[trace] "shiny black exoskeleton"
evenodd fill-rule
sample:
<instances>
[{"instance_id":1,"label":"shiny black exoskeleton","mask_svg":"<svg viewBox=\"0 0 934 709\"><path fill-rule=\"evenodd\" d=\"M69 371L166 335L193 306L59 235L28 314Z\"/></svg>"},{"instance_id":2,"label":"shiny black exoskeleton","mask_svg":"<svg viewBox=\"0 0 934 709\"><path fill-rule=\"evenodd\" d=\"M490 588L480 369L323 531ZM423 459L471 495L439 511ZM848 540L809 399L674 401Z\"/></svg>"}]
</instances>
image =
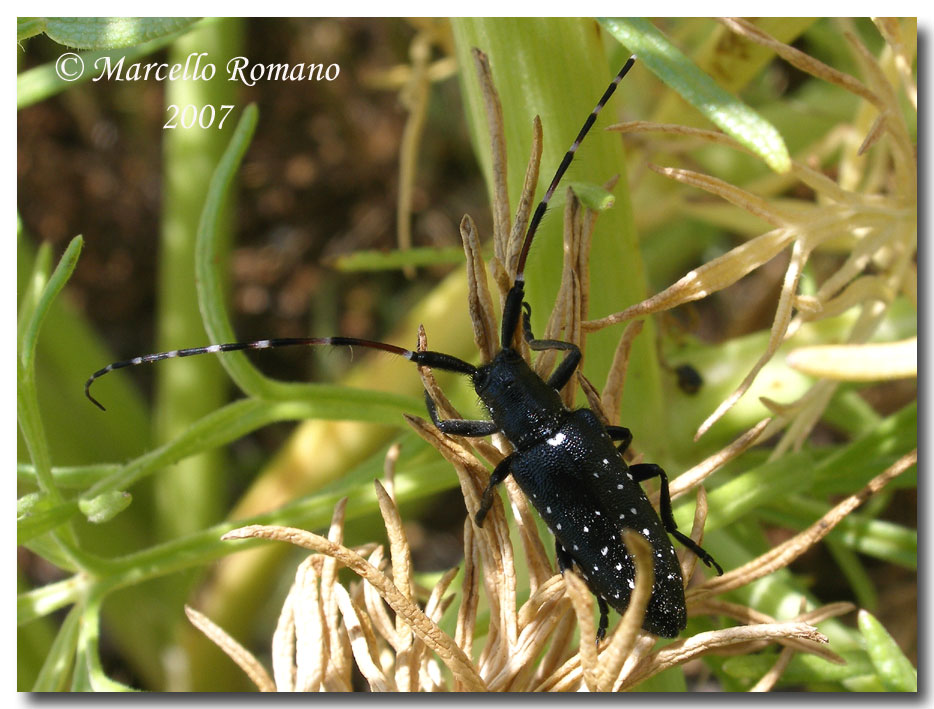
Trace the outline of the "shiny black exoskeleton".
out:
<instances>
[{"instance_id":1,"label":"shiny black exoskeleton","mask_svg":"<svg viewBox=\"0 0 934 709\"><path fill-rule=\"evenodd\" d=\"M556 560L561 573L575 565L598 600L600 609L599 638L606 633L609 605L622 613L627 608L635 580L634 565L622 541L623 529L632 529L649 540L654 552L654 585L642 627L653 634L676 637L686 625L686 608L680 568L669 533L722 574L722 570L707 552L675 528L666 473L656 464L627 465L622 456L633 437L626 427L604 426L590 409L569 410L557 393L570 381L581 360L581 351L575 344L554 340L536 340L531 331L529 306L524 301L524 268L533 237L554 192L582 140L618 84L635 60L632 56L622 68L591 113L556 172L529 225L519 257L516 276L504 303L500 351L490 363L477 367L454 356L435 351L413 351L381 342L342 337L272 339L215 345L151 354L111 364L94 373L84 386L89 400L104 409L90 394L90 386L98 378L116 369L164 359L238 350L320 345L365 347L392 353L419 364L470 376L476 392L490 413L490 420L440 420L433 402L426 394L427 407L433 423L446 434L475 437L502 433L515 449L494 468L474 520L480 526L493 503L496 486L511 474L555 535ZM536 375L511 343L520 324L524 338L533 351L553 349L567 353L546 382ZM654 476L660 480L660 518L638 484Z\"/></svg>"}]
</instances>

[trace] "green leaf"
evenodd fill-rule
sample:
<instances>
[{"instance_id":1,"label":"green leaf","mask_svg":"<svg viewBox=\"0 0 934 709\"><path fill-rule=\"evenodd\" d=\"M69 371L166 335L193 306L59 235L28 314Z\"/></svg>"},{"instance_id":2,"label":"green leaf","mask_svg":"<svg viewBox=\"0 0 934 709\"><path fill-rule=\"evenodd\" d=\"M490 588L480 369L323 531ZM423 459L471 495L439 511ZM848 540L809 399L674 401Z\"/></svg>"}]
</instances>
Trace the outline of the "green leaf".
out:
<instances>
[{"instance_id":1,"label":"green leaf","mask_svg":"<svg viewBox=\"0 0 934 709\"><path fill-rule=\"evenodd\" d=\"M858 616L858 627L864 639L867 652L880 680L887 691L900 692L917 692L917 672L891 636L874 616L866 610L860 610Z\"/></svg>"},{"instance_id":2,"label":"green leaf","mask_svg":"<svg viewBox=\"0 0 934 709\"><path fill-rule=\"evenodd\" d=\"M79 235L72 239L58 264L41 293L35 310L25 330L22 343L21 360L23 367L28 370L32 367L36 342L41 325L52 303L62 289L74 270L83 245L83 238Z\"/></svg>"},{"instance_id":3,"label":"green leaf","mask_svg":"<svg viewBox=\"0 0 934 709\"><path fill-rule=\"evenodd\" d=\"M114 17L54 17L50 18L25 18L28 22L18 22L18 36L22 39L23 33L28 32L27 37L37 34L37 29L41 28L49 38L58 43L72 48L98 50L128 47L160 38L182 30L195 22L200 18Z\"/></svg>"},{"instance_id":4,"label":"green leaf","mask_svg":"<svg viewBox=\"0 0 934 709\"><path fill-rule=\"evenodd\" d=\"M356 251L336 257L328 265L335 269L343 272L397 270L407 266L459 265L465 261L464 250L460 247L435 248L427 247L418 247L404 250L380 251L370 250Z\"/></svg>"},{"instance_id":5,"label":"green leaf","mask_svg":"<svg viewBox=\"0 0 934 709\"><path fill-rule=\"evenodd\" d=\"M590 183L572 181L567 183L583 206L593 211L602 212L614 206L616 200L615 195L601 186ZM555 207L560 203L556 200Z\"/></svg>"},{"instance_id":6,"label":"green leaf","mask_svg":"<svg viewBox=\"0 0 934 709\"><path fill-rule=\"evenodd\" d=\"M702 71L650 22L641 19L601 18L600 22L605 29L631 51L656 75L725 132L761 158L776 172L785 174L790 168L790 155L778 130L751 108L723 89L708 75Z\"/></svg>"},{"instance_id":7,"label":"green leaf","mask_svg":"<svg viewBox=\"0 0 934 709\"><path fill-rule=\"evenodd\" d=\"M87 500L81 499L78 506L80 510L90 522L100 524L108 521L128 507L132 501L130 493L124 491L112 490Z\"/></svg>"},{"instance_id":8,"label":"green leaf","mask_svg":"<svg viewBox=\"0 0 934 709\"><path fill-rule=\"evenodd\" d=\"M63 691L67 689L66 681L70 674L74 663L81 617L81 608L77 606L70 611L62 624L32 688L33 692L42 692Z\"/></svg>"},{"instance_id":9,"label":"green leaf","mask_svg":"<svg viewBox=\"0 0 934 709\"><path fill-rule=\"evenodd\" d=\"M38 493L31 493L19 499L17 503L17 544L22 545L42 534L56 528L67 520L76 512L77 506L75 502L59 502Z\"/></svg>"}]
</instances>

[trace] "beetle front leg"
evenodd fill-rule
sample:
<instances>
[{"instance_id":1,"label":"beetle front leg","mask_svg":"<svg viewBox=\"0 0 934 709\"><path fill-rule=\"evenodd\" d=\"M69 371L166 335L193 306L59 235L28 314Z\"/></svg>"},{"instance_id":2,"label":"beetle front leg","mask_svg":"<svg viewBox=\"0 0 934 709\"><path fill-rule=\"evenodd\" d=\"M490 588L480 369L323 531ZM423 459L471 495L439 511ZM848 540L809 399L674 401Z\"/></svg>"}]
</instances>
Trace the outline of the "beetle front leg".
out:
<instances>
[{"instance_id":1,"label":"beetle front leg","mask_svg":"<svg viewBox=\"0 0 934 709\"><path fill-rule=\"evenodd\" d=\"M487 487L482 494L480 506L475 516L475 522L478 527L482 527L483 521L493 503L493 498L495 491L495 487L506 479L510 473L510 469L515 453L512 453L501 460L492 473Z\"/></svg>"},{"instance_id":2,"label":"beetle front leg","mask_svg":"<svg viewBox=\"0 0 934 709\"><path fill-rule=\"evenodd\" d=\"M426 407L433 424L437 429L443 433L468 437L481 437L491 435L498 432L496 424L491 421L483 420L451 419L442 420L438 415L437 408L426 389L425 394Z\"/></svg>"},{"instance_id":3,"label":"beetle front leg","mask_svg":"<svg viewBox=\"0 0 934 709\"><path fill-rule=\"evenodd\" d=\"M706 550L701 547L692 539L678 530L673 516L667 475L661 467L652 463L645 463L630 466L629 470L635 482L641 482L657 476L660 481L660 511L661 519L666 530L670 534L698 556L708 567L714 567L719 575L723 575L723 569Z\"/></svg>"},{"instance_id":4,"label":"beetle front leg","mask_svg":"<svg viewBox=\"0 0 934 709\"><path fill-rule=\"evenodd\" d=\"M578 346L572 343L556 340L541 340L535 339L531 329L530 318L530 306L523 302L524 316L522 321L524 337L532 351L555 350L567 351L567 355L555 369L547 382L550 388L560 391L566 385L578 367L582 358L582 354Z\"/></svg>"}]
</instances>

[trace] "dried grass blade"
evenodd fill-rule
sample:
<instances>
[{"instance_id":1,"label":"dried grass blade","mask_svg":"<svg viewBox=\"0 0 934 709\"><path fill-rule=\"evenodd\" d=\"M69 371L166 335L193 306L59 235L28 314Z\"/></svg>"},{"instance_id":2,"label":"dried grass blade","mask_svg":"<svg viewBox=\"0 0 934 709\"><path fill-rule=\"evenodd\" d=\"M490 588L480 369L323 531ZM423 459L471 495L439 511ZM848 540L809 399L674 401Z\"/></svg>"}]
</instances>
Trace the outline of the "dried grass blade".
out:
<instances>
[{"instance_id":1,"label":"dried grass blade","mask_svg":"<svg viewBox=\"0 0 934 709\"><path fill-rule=\"evenodd\" d=\"M465 215L460 224L460 230L467 261L468 297L468 308L474 332L474 340L485 362L491 361L498 350L498 329L489 288L486 269L475 224L469 216Z\"/></svg>"},{"instance_id":2,"label":"dried grass blade","mask_svg":"<svg viewBox=\"0 0 934 709\"><path fill-rule=\"evenodd\" d=\"M324 678L326 664L325 619L319 591L319 576L312 556L298 566L294 588L296 592L293 598L294 635L295 639L294 657L295 669L294 684L296 691L309 692L318 692Z\"/></svg>"},{"instance_id":3,"label":"dried grass blade","mask_svg":"<svg viewBox=\"0 0 934 709\"><path fill-rule=\"evenodd\" d=\"M665 290L625 310L599 319L586 321L581 325L585 332L595 331L618 323L672 308L707 296L731 285L755 269L769 261L794 240L794 233L791 229L779 228L760 235L690 272Z\"/></svg>"},{"instance_id":4,"label":"dried grass blade","mask_svg":"<svg viewBox=\"0 0 934 709\"><path fill-rule=\"evenodd\" d=\"M800 70L818 78L841 87L850 92L860 96L881 109L884 107L880 98L860 81L853 77L830 67L816 59L774 38L747 21L739 18L721 18L720 21L733 32L754 42L772 49L781 57Z\"/></svg>"},{"instance_id":5,"label":"dried grass blade","mask_svg":"<svg viewBox=\"0 0 934 709\"><path fill-rule=\"evenodd\" d=\"M571 601L577 617L580 637L578 654L583 674L584 683L589 691L594 692L598 690L596 631L597 630L593 615L593 597L583 580L572 570L568 570L563 574L566 592Z\"/></svg>"},{"instance_id":6,"label":"dried grass blade","mask_svg":"<svg viewBox=\"0 0 934 709\"><path fill-rule=\"evenodd\" d=\"M342 586L337 586L335 590L337 602L342 614L344 625L350 638L351 648L358 668L368 683L371 691L387 692L396 690L394 683L385 674L379 662L379 651L374 634L366 616L356 605Z\"/></svg>"},{"instance_id":7,"label":"dried grass blade","mask_svg":"<svg viewBox=\"0 0 934 709\"><path fill-rule=\"evenodd\" d=\"M746 626L741 626L702 633L671 643L640 662L626 680L622 688L632 687L668 668L683 664L706 653L723 650L738 645L754 642L799 638L826 643L828 639L810 624L793 622Z\"/></svg>"},{"instance_id":8,"label":"dried grass blade","mask_svg":"<svg viewBox=\"0 0 934 709\"><path fill-rule=\"evenodd\" d=\"M716 453L681 474L670 483L669 490L671 498L675 499L700 484L715 471L748 450L758 442L772 419L767 417Z\"/></svg>"},{"instance_id":9,"label":"dried grass blade","mask_svg":"<svg viewBox=\"0 0 934 709\"><path fill-rule=\"evenodd\" d=\"M535 192L538 182L543 145L542 125L539 116L534 116L533 121L533 130L530 155L512 229L506 247L506 258L503 264L509 277L510 282L515 277L518 266L518 259L534 203ZM508 289L508 284L506 290L501 293L504 297Z\"/></svg>"},{"instance_id":10,"label":"dried grass blade","mask_svg":"<svg viewBox=\"0 0 934 709\"><path fill-rule=\"evenodd\" d=\"M769 671L748 691L753 692L766 692L771 691L791 661L794 655L794 650L790 647L785 646L782 650L779 656Z\"/></svg>"},{"instance_id":11,"label":"dried grass blade","mask_svg":"<svg viewBox=\"0 0 934 709\"><path fill-rule=\"evenodd\" d=\"M387 576L350 549L309 532L293 528L252 525L228 532L222 538L226 540L257 537L283 541L333 557L377 588L385 600L396 613L404 616L409 624L424 642L434 651L456 676L460 676L470 689L481 691L485 688L484 684L472 663L447 635L414 604L404 597ZM344 589L336 584L333 590L339 595Z\"/></svg>"},{"instance_id":12,"label":"dried grass blade","mask_svg":"<svg viewBox=\"0 0 934 709\"><path fill-rule=\"evenodd\" d=\"M276 686L266 670L250 652L204 615L186 604L185 611L189 621L209 639L213 642L239 666L262 692L276 692Z\"/></svg>"},{"instance_id":13,"label":"dried grass blade","mask_svg":"<svg viewBox=\"0 0 934 709\"><path fill-rule=\"evenodd\" d=\"M653 552L651 544L639 534L631 530L624 530L623 539L627 549L635 562L635 587L632 593L629 604L609 643L602 652L600 666L597 671L597 692L611 692L618 679L626 659L630 654L639 635L654 583Z\"/></svg>"},{"instance_id":14,"label":"dried grass blade","mask_svg":"<svg viewBox=\"0 0 934 709\"><path fill-rule=\"evenodd\" d=\"M504 131L504 123L501 104L493 81L492 72L487 56L475 47L472 52L485 108L491 144L493 199L492 203L494 227L494 251L496 258L505 265L505 244L509 229L509 206L507 184L507 156Z\"/></svg>"},{"instance_id":15,"label":"dried grass blade","mask_svg":"<svg viewBox=\"0 0 934 709\"><path fill-rule=\"evenodd\" d=\"M277 691L288 692L294 692L296 684L296 641L295 636L296 628L294 610L295 597L297 593L297 580L293 584L285 600L273 634L271 656L274 680ZM325 646L322 641L322 653Z\"/></svg>"}]
</instances>

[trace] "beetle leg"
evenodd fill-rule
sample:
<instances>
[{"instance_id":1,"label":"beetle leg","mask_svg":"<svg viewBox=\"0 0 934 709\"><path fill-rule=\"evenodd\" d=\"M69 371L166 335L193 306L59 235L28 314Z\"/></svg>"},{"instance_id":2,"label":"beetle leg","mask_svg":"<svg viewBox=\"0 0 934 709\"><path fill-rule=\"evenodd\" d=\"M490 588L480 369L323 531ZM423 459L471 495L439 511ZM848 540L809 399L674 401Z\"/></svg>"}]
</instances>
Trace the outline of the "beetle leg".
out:
<instances>
[{"instance_id":1,"label":"beetle leg","mask_svg":"<svg viewBox=\"0 0 934 709\"><path fill-rule=\"evenodd\" d=\"M482 527L483 521L492 505L495 490L495 486L503 482L510 473L510 467L515 454L513 453L501 460L492 473L487 487L483 492L480 506L475 516L475 522L478 527Z\"/></svg>"},{"instance_id":2,"label":"beetle leg","mask_svg":"<svg viewBox=\"0 0 934 709\"><path fill-rule=\"evenodd\" d=\"M573 556L569 554L558 539L555 538L556 561L558 566L559 572L563 574L567 570L571 568L574 562Z\"/></svg>"},{"instance_id":3,"label":"beetle leg","mask_svg":"<svg viewBox=\"0 0 934 709\"><path fill-rule=\"evenodd\" d=\"M436 406L426 389L425 394L426 406L431 419L436 428L443 433L468 437L480 437L494 434L499 430L494 422L485 420L450 419L444 420L439 418Z\"/></svg>"},{"instance_id":4,"label":"beetle leg","mask_svg":"<svg viewBox=\"0 0 934 709\"><path fill-rule=\"evenodd\" d=\"M530 320L530 304L523 302L523 330L524 336L530 348L534 351L539 351L552 349L566 351L567 355L553 372L547 383L552 388L559 392L566 385L578 367L582 358L582 354L578 346L572 343L556 340L543 340L535 339L531 329Z\"/></svg>"},{"instance_id":5,"label":"beetle leg","mask_svg":"<svg viewBox=\"0 0 934 709\"><path fill-rule=\"evenodd\" d=\"M609 622L609 608L607 603L603 597L597 595L597 598L600 614L599 624L596 636L597 644L605 638Z\"/></svg>"},{"instance_id":6,"label":"beetle leg","mask_svg":"<svg viewBox=\"0 0 934 709\"><path fill-rule=\"evenodd\" d=\"M611 425L604 427L611 440L620 442L617 448L621 456L625 453L631 443L633 437L631 431L626 427Z\"/></svg>"},{"instance_id":7,"label":"beetle leg","mask_svg":"<svg viewBox=\"0 0 934 709\"><path fill-rule=\"evenodd\" d=\"M712 556L689 537L678 530L673 516L667 475L661 467L651 462L629 466L629 470L635 482L641 482L657 476L660 481L660 514L665 530L694 553L709 567L714 567L719 575L723 574L723 568L714 560Z\"/></svg>"}]
</instances>

